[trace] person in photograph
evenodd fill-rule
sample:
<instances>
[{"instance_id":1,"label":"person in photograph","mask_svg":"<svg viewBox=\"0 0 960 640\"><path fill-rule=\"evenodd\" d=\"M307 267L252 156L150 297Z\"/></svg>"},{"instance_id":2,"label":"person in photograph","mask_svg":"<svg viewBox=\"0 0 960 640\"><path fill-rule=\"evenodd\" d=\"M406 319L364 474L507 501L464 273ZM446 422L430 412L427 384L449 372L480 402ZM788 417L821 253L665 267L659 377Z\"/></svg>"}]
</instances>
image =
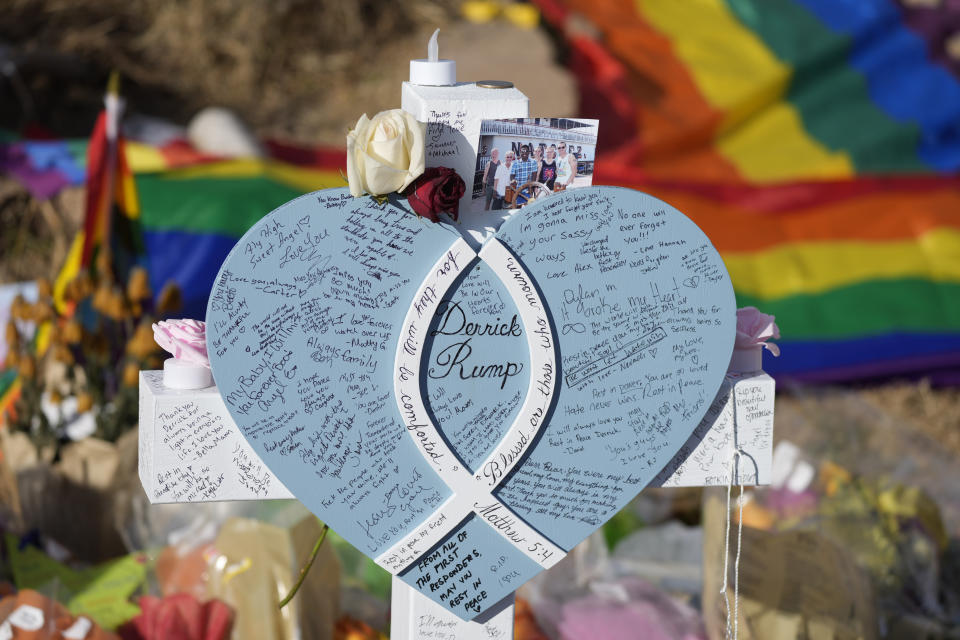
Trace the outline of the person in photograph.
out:
<instances>
[{"instance_id":1,"label":"person in photograph","mask_svg":"<svg viewBox=\"0 0 960 640\"><path fill-rule=\"evenodd\" d=\"M485 205L484 210L490 210L492 202L496 196L496 190L494 185L497 172L501 164L499 160L499 150L495 148L490 153L490 160L484 170L482 182L484 186L485 200Z\"/></svg>"},{"instance_id":2,"label":"person in photograph","mask_svg":"<svg viewBox=\"0 0 960 640\"><path fill-rule=\"evenodd\" d=\"M499 210L503 208L504 200L506 196L506 190L511 181L511 166L514 162L515 158L515 153L511 150L506 153L505 162L500 164L496 171L494 182L494 186L496 194L492 208L494 210Z\"/></svg>"},{"instance_id":3,"label":"person in photograph","mask_svg":"<svg viewBox=\"0 0 960 640\"><path fill-rule=\"evenodd\" d=\"M577 161L573 154L568 152L566 143L561 141L558 146L557 173L557 184L564 189L568 188L573 182L577 175Z\"/></svg>"},{"instance_id":4,"label":"person in photograph","mask_svg":"<svg viewBox=\"0 0 960 640\"><path fill-rule=\"evenodd\" d=\"M533 157L535 162L539 165L543 160L543 150L541 146L537 146L534 151Z\"/></svg>"},{"instance_id":5,"label":"person in photograph","mask_svg":"<svg viewBox=\"0 0 960 640\"><path fill-rule=\"evenodd\" d=\"M555 145L550 145L546 150L544 159L539 163L536 181L542 183L547 186L550 191L553 191L557 175L556 150Z\"/></svg>"},{"instance_id":6,"label":"person in photograph","mask_svg":"<svg viewBox=\"0 0 960 640\"><path fill-rule=\"evenodd\" d=\"M537 162L530 158L530 150L528 145L525 144L520 147L520 159L515 161L512 166L511 173L516 184L514 188L519 189L524 185L532 180L536 177L537 169Z\"/></svg>"}]
</instances>

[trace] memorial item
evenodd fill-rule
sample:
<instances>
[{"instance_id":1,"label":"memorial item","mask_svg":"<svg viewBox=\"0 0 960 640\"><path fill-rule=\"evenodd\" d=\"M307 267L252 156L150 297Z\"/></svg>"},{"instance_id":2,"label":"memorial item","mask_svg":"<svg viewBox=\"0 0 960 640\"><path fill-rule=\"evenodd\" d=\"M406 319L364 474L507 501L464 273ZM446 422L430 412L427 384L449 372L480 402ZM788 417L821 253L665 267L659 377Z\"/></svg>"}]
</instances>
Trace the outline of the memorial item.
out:
<instances>
[{"instance_id":1,"label":"memorial item","mask_svg":"<svg viewBox=\"0 0 960 640\"><path fill-rule=\"evenodd\" d=\"M143 596L138 600L141 612L120 629L123 640L226 640L230 637L234 622L234 612L228 605L217 599L212 599L202 603L190 594L181 593L159 598L152 596Z\"/></svg>"},{"instance_id":2,"label":"memorial item","mask_svg":"<svg viewBox=\"0 0 960 640\"><path fill-rule=\"evenodd\" d=\"M347 134L347 175L351 194L357 197L365 194L380 196L403 190L424 171L424 149L425 125L417 121L412 115L399 108L377 113L371 120L363 113L354 129Z\"/></svg>"},{"instance_id":3,"label":"memorial item","mask_svg":"<svg viewBox=\"0 0 960 640\"><path fill-rule=\"evenodd\" d=\"M408 199L409 205L417 215L428 219L433 222L439 222L439 213L447 213L455 222L459 217L459 202L465 191L465 184L462 178L452 169L444 167L430 167L409 186L403 193Z\"/></svg>"},{"instance_id":4,"label":"memorial item","mask_svg":"<svg viewBox=\"0 0 960 640\"><path fill-rule=\"evenodd\" d=\"M164 386L174 389L201 389L211 386L212 380L205 339L205 322L183 319L163 321L152 325L155 342L174 357L164 360Z\"/></svg>"},{"instance_id":5,"label":"memorial item","mask_svg":"<svg viewBox=\"0 0 960 640\"><path fill-rule=\"evenodd\" d=\"M326 189L291 200L257 222L228 254L214 282L207 310L207 345L216 386L190 392L167 388L156 371L141 374L141 478L152 502L295 497L344 538L393 574L392 633L399 640L442 629L463 638L510 637L515 589L529 578L554 564L646 486L764 482L769 475L769 447L772 441L772 381L744 395L741 386L764 373L728 373L735 336L735 297L724 264L703 232L672 206L635 190L586 186L528 199L522 210L469 212L470 195L456 183L431 184L451 172L469 185L475 173L483 121L529 117L527 98L508 82L456 83L454 62L438 59L435 33L427 60L411 61L411 81L403 83L402 108L426 125L423 174L400 194L374 193L351 178L350 189ZM367 142L403 139L365 124L353 137ZM747 452L758 463L747 471L730 462ZM755 407L745 415L731 407L744 401ZM540 164L527 158L532 177L541 177ZM424 215L430 202L435 215L442 205L451 216Z\"/></svg>"},{"instance_id":6,"label":"memorial item","mask_svg":"<svg viewBox=\"0 0 960 640\"><path fill-rule=\"evenodd\" d=\"M471 194L471 211L493 217L490 211L507 210L520 208L536 200L567 189L591 186L592 182L599 121L591 119L546 117L485 120L481 124L478 150Z\"/></svg>"},{"instance_id":7,"label":"memorial item","mask_svg":"<svg viewBox=\"0 0 960 640\"><path fill-rule=\"evenodd\" d=\"M8 595L0 599L0 638L7 638L13 640L73 640L77 639L96 640L118 640L118 636L105 630L85 616L73 616L65 607L55 600L34 590L27 589L13 595Z\"/></svg>"},{"instance_id":8,"label":"memorial item","mask_svg":"<svg viewBox=\"0 0 960 640\"><path fill-rule=\"evenodd\" d=\"M476 252L450 226L420 224L401 203L354 200L345 189L325 190L294 200L264 218L243 237L225 261L212 291L207 316L211 367L228 410L255 452L290 492L341 535L400 578L466 620L481 614L600 526L659 473L692 434L722 384L733 346L735 309L732 288L720 258L701 231L673 207L640 193L612 187L592 187L563 193L524 208Z\"/></svg>"}]
</instances>

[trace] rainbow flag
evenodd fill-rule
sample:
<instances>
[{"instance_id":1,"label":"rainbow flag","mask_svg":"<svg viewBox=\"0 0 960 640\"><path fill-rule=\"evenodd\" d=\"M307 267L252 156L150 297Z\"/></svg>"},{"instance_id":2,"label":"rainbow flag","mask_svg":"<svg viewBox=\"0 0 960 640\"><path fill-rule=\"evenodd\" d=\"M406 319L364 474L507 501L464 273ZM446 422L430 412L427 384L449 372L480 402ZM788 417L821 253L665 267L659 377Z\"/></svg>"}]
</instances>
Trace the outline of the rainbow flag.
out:
<instances>
[{"instance_id":1,"label":"rainbow flag","mask_svg":"<svg viewBox=\"0 0 960 640\"><path fill-rule=\"evenodd\" d=\"M944 18L936 12L952 10L903 6L887 0L534 0L556 29L590 20L599 36L591 39L582 28L565 36L580 95L580 116L602 119L595 183L625 185L652 193L687 213L708 233L727 262L740 306L753 305L776 315L783 334L781 359L767 358L766 368L781 380L846 381L903 375L930 375L937 381L960 383L960 67L947 53L939 25L960 23L960 11ZM171 279L181 284L187 316L202 318L212 280L225 255L245 230L271 209L308 190L342 185L343 150L314 150L271 144L269 159L226 161L201 155L180 139L161 144L127 143L126 157L138 185L145 258L155 292ZM84 168L83 141L11 142L0 144L0 166L41 193L75 181Z\"/></svg>"},{"instance_id":2,"label":"rainbow flag","mask_svg":"<svg viewBox=\"0 0 960 640\"><path fill-rule=\"evenodd\" d=\"M62 313L67 307L63 297L67 285L82 270L90 267L95 254L102 246L109 245L111 250L112 266L119 281L124 282L129 269L143 261L144 250L139 225L140 210L134 179L126 158L124 137L119 133L123 103L118 91L119 77L113 73L105 100L105 108L99 115L86 150L86 183L84 225L74 240L66 260L54 284L54 302Z\"/></svg>"},{"instance_id":3,"label":"rainbow flag","mask_svg":"<svg viewBox=\"0 0 960 640\"><path fill-rule=\"evenodd\" d=\"M764 366L777 377L811 381L845 381L902 375L930 375L941 382L960 382L960 64L951 63L931 24L936 23L935 9L908 8L888 0L536 0L546 18L562 29L573 11L593 23L601 37L567 36L571 67L580 82L581 116L603 119L595 182L636 187L662 198L692 217L714 241L731 273L740 306L753 305L776 315L783 334L781 359L768 358Z\"/></svg>"},{"instance_id":4,"label":"rainbow flag","mask_svg":"<svg viewBox=\"0 0 960 640\"><path fill-rule=\"evenodd\" d=\"M205 318L207 299L217 272L226 255L243 233L258 220L278 206L306 192L346 184L339 171L345 164L345 155L341 151L309 153L307 158L290 153L290 148L272 144L274 156L266 160L244 159L206 163L140 174L137 179L142 205L142 228L151 285L156 292L168 281L178 282L183 296L185 317ZM291 164L291 156L305 165Z\"/></svg>"}]
</instances>

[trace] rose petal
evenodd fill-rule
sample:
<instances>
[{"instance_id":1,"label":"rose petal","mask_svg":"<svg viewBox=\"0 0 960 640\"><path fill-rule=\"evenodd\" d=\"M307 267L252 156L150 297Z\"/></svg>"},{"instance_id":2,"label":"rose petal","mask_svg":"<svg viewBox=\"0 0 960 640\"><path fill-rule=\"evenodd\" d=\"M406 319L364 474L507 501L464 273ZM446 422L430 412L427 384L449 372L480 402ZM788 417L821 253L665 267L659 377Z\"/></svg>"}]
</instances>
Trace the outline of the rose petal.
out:
<instances>
[{"instance_id":1,"label":"rose petal","mask_svg":"<svg viewBox=\"0 0 960 640\"><path fill-rule=\"evenodd\" d=\"M354 129L347 134L347 177L351 195L358 197L364 194L367 190L366 185L363 179L362 162L359 156L362 152L357 139L359 132L365 131L369 125L369 120L364 113L359 119Z\"/></svg>"},{"instance_id":2,"label":"rose petal","mask_svg":"<svg viewBox=\"0 0 960 640\"><path fill-rule=\"evenodd\" d=\"M762 344L770 338L779 339L780 335L774 316L762 313L756 307L745 307L737 310L737 322L735 342L735 348L750 348ZM774 345L766 345L772 353L779 354L779 349Z\"/></svg>"},{"instance_id":3,"label":"rose petal","mask_svg":"<svg viewBox=\"0 0 960 640\"><path fill-rule=\"evenodd\" d=\"M376 114L371 120L364 115L359 119L356 126L347 136L347 177L352 195L359 196L363 194L382 195L395 191L402 191L417 177L423 173L425 164L425 124L418 121L410 114L398 108Z\"/></svg>"},{"instance_id":4,"label":"rose petal","mask_svg":"<svg viewBox=\"0 0 960 640\"><path fill-rule=\"evenodd\" d=\"M161 321L152 325L154 332L154 338L158 345L176 358L210 367L205 338L205 323L194 320L184 319L180 320Z\"/></svg>"}]
</instances>

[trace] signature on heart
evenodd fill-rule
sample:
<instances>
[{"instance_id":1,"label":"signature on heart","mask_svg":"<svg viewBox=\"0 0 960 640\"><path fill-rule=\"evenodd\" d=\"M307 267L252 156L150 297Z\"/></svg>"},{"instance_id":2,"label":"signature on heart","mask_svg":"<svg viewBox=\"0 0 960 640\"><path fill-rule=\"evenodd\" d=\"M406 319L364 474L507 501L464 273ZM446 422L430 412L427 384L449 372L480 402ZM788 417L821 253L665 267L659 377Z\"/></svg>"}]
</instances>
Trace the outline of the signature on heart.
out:
<instances>
[{"instance_id":1,"label":"signature on heart","mask_svg":"<svg viewBox=\"0 0 960 640\"><path fill-rule=\"evenodd\" d=\"M697 288L699 284L699 276L692 276L683 280L682 284L689 288Z\"/></svg>"}]
</instances>

